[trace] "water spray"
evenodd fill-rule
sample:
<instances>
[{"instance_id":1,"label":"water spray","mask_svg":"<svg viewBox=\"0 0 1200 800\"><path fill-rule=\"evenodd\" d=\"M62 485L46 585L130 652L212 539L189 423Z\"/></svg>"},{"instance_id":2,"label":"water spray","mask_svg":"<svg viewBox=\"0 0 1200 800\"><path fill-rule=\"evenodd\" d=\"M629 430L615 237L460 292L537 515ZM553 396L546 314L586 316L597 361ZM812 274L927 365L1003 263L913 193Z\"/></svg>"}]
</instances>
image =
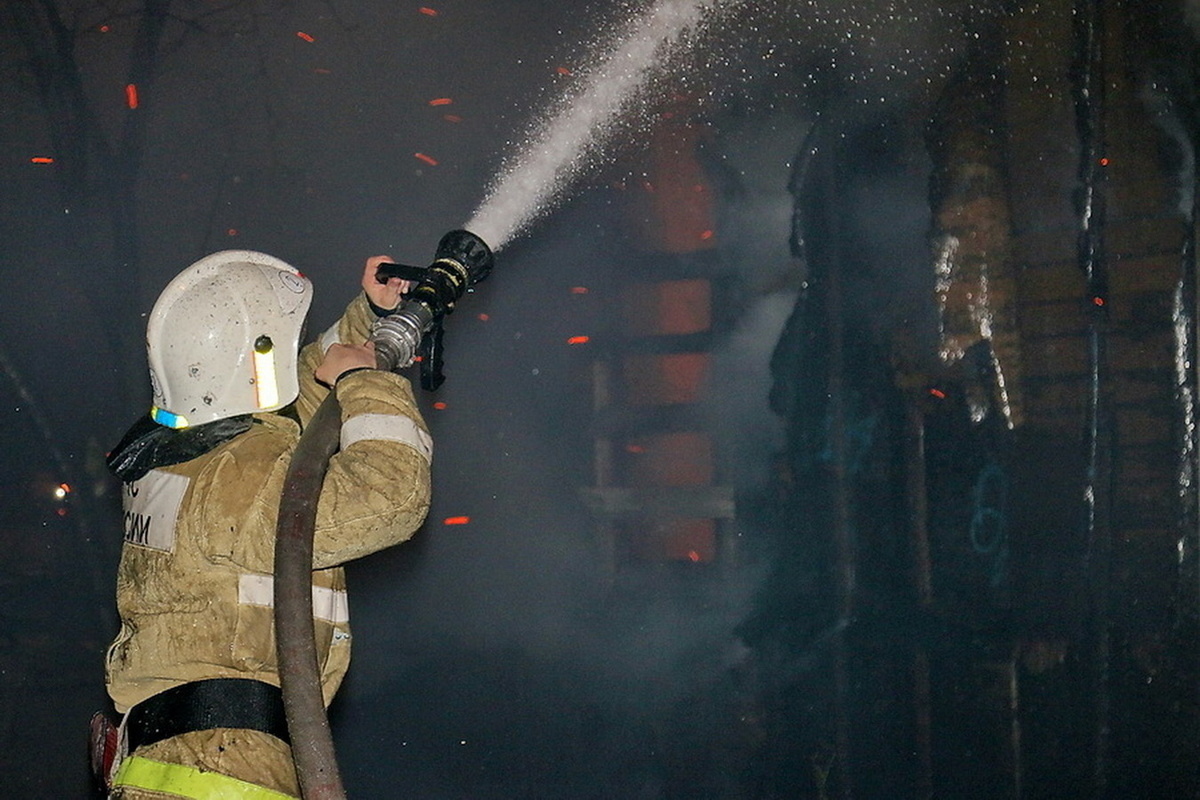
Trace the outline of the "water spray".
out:
<instances>
[{"instance_id":1,"label":"water spray","mask_svg":"<svg viewBox=\"0 0 1200 800\"><path fill-rule=\"evenodd\" d=\"M550 117L536 134L531 134L523 153L506 164L477 211L465 227L476 232L499 250L554 204L569 183L602 148L620 116L651 79L669 69L672 54L702 31L711 18L711 13L718 5L733 6L737 0L658 0L644 16L635 20L605 59L585 79L581 93L565 99L565 108Z\"/></svg>"}]
</instances>

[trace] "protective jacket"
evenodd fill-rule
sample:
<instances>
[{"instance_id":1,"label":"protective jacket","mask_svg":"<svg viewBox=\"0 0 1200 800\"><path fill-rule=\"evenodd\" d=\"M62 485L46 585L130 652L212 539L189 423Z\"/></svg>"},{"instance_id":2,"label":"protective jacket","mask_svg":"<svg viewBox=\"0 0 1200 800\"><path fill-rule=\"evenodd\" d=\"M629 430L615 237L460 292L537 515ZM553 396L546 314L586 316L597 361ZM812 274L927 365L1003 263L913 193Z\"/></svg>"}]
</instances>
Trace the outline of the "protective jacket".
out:
<instances>
[{"instance_id":1,"label":"protective jacket","mask_svg":"<svg viewBox=\"0 0 1200 800\"><path fill-rule=\"evenodd\" d=\"M117 599L122 628L106 654L107 687L118 711L124 712L154 695L181 684L213 678L248 678L278 686L273 618L273 558L277 514L286 472L301 431L328 390L312 378L325 350L334 342L362 343L374 318L363 295L350 304L339 323L301 353L300 396L295 405L300 424L279 413L253 414L244 431L181 463L157 465L124 486L124 544L118 572ZM346 672L350 655L349 617L343 563L408 539L422 522L429 506L431 441L406 378L382 371L364 370L343 375L336 388L342 411L341 449L331 460L317 507L313 581L314 618L325 703L330 703ZM290 795L299 794L287 745L264 732L231 729L186 733L144 747L132 755L209 770ZM119 797L139 797L139 791L117 789Z\"/></svg>"}]
</instances>

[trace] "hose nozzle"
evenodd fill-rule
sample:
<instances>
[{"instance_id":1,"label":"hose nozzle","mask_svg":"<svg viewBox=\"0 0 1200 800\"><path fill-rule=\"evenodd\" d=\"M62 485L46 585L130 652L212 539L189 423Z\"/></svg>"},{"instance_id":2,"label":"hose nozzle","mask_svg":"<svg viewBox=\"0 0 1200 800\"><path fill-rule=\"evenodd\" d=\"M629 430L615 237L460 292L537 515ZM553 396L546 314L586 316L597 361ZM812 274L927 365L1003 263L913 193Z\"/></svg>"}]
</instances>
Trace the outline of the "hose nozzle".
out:
<instances>
[{"instance_id":1,"label":"hose nozzle","mask_svg":"<svg viewBox=\"0 0 1200 800\"><path fill-rule=\"evenodd\" d=\"M377 321L372 333L380 369L393 370L406 367L411 363L424 339L426 348L431 350L429 361L423 363L423 383L429 389L441 384L440 365L441 322L444 316L450 314L461 296L489 275L494 265L494 254L479 236L465 230L454 230L443 236L436 250L433 263L421 273L420 280L394 312ZM385 281L383 270L388 267L400 269L399 265L381 265L380 278Z\"/></svg>"}]
</instances>

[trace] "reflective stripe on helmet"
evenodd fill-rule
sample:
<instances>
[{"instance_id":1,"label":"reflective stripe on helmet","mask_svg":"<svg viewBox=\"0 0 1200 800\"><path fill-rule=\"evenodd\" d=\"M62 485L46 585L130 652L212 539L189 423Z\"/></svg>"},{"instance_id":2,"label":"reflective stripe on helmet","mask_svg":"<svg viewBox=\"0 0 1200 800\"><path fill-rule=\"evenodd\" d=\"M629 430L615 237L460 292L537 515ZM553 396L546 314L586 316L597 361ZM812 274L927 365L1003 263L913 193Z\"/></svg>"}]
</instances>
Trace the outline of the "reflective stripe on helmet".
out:
<instances>
[{"instance_id":1,"label":"reflective stripe on helmet","mask_svg":"<svg viewBox=\"0 0 1200 800\"><path fill-rule=\"evenodd\" d=\"M432 437L407 416L385 414L361 414L348 418L341 427L340 447L344 450L356 442L366 440L396 441L413 448L427 460L431 460L432 452Z\"/></svg>"},{"instance_id":2,"label":"reflective stripe on helmet","mask_svg":"<svg viewBox=\"0 0 1200 800\"><path fill-rule=\"evenodd\" d=\"M279 395L273 343L269 336L259 336L256 341L252 356L254 369L256 397L259 409L275 408L279 403Z\"/></svg>"},{"instance_id":3,"label":"reflective stripe on helmet","mask_svg":"<svg viewBox=\"0 0 1200 800\"><path fill-rule=\"evenodd\" d=\"M218 773L187 766L160 762L138 756L131 756L122 761L112 782L112 788L127 787L165 793L194 800L296 800L293 796Z\"/></svg>"},{"instance_id":4,"label":"reflective stripe on helmet","mask_svg":"<svg viewBox=\"0 0 1200 800\"><path fill-rule=\"evenodd\" d=\"M167 411L156 406L151 406L150 417L157 423L165 427L176 429L181 429L189 426L189 422L184 416Z\"/></svg>"}]
</instances>

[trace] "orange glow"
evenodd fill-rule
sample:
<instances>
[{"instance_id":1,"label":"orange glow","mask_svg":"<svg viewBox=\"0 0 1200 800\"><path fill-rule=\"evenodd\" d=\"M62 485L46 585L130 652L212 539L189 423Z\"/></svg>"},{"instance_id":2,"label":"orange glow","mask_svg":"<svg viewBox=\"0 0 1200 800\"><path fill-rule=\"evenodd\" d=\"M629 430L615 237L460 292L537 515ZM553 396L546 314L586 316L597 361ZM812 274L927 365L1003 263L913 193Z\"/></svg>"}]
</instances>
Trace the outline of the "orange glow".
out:
<instances>
[{"instance_id":1,"label":"orange glow","mask_svg":"<svg viewBox=\"0 0 1200 800\"><path fill-rule=\"evenodd\" d=\"M708 373L710 354L701 352L654 355L631 354L624 358L622 370L627 388L627 397L629 405L660 405L695 402Z\"/></svg>"},{"instance_id":2,"label":"orange glow","mask_svg":"<svg viewBox=\"0 0 1200 800\"><path fill-rule=\"evenodd\" d=\"M933 396L939 399L946 399L946 394L941 389L933 388L928 391Z\"/></svg>"},{"instance_id":3,"label":"orange glow","mask_svg":"<svg viewBox=\"0 0 1200 800\"><path fill-rule=\"evenodd\" d=\"M1110 160L1106 157L1099 158L1099 164L1104 167L1106 167L1110 164Z\"/></svg>"},{"instance_id":4,"label":"orange glow","mask_svg":"<svg viewBox=\"0 0 1200 800\"><path fill-rule=\"evenodd\" d=\"M127 84L125 90L126 102L129 109L137 109L139 104L138 91L135 84Z\"/></svg>"},{"instance_id":5,"label":"orange glow","mask_svg":"<svg viewBox=\"0 0 1200 800\"><path fill-rule=\"evenodd\" d=\"M431 106L443 106L452 104L453 102L452 98L444 97L439 98L435 98L427 102Z\"/></svg>"},{"instance_id":6,"label":"orange glow","mask_svg":"<svg viewBox=\"0 0 1200 800\"><path fill-rule=\"evenodd\" d=\"M72 490L69 484L65 482L59 484L59 488L65 493L68 493Z\"/></svg>"},{"instance_id":7,"label":"orange glow","mask_svg":"<svg viewBox=\"0 0 1200 800\"><path fill-rule=\"evenodd\" d=\"M296 35L303 40L311 43L315 41L314 37L302 31L297 31Z\"/></svg>"},{"instance_id":8,"label":"orange glow","mask_svg":"<svg viewBox=\"0 0 1200 800\"><path fill-rule=\"evenodd\" d=\"M443 401L438 401L433 404L433 408L439 410L443 410L447 408L447 404Z\"/></svg>"},{"instance_id":9,"label":"orange glow","mask_svg":"<svg viewBox=\"0 0 1200 800\"><path fill-rule=\"evenodd\" d=\"M712 229L703 231L700 235L700 239L705 240L712 239L715 234Z\"/></svg>"},{"instance_id":10,"label":"orange glow","mask_svg":"<svg viewBox=\"0 0 1200 800\"><path fill-rule=\"evenodd\" d=\"M562 66L556 68L557 74L562 75L568 76L572 74L571 70L569 68Z\"/></svg>"},{"instance_id":11,"label":"orange glow","mask_svg":"<svg viewBox=\"0 0 1200 800\"><path fill-rule=\"evenodd\" d=\"M110 26L106 24L99 26L98 30L103 33L106 33L110 31Z\"/></svg>"},{"instance_id":12,"label":"orange glow","mask_svg":"<svg viewBox=\"0 0 1200 800\"><path fill-rule=\"evenodd\" d=\"M638 454L645 452L645 448L641 445L635 444L628 444L625 448L627 452Z\"/></svg>"},{"instance_id":13,"label":"orange glow","mask_svg":"<svg viewBox=\"0 0 1200 800\"><path fill-rule=\"evenodd\" d=\"M490 316L485 313L481 313L476 316L480 320L486 322L490 320Z\"/></svg>"},{"instance_id":14,"label":"orange glow","mask_svg":"<svg viewBox=\"0 0 1200 800\"><path fill-rule=\"evenodd\" d=\"M665 434L653 434L644 439L631 440L630 444L646 448L634 463L629 463L629 485L640 486L698 486L711 484L714 476L714 459L712 442L706 434L698 432L678 432Z\"/></svg>"},{"instance_id":15,"label":"orange glow","mask_svg":"<svg viewBox=\"0 0 1200 800\"><path fill-rule=\"evenodd\" d=\"M570 289L571 294L580 295L588 293L588 288L583 286L575 286Z\"/></svg>"},{"instance_id":16,"label":"orange glow","mask_svg":"<svg viewBox=\"0 0 1200 800\"><path fill-rule=\"evenodd\" d=\"M1105 302L1104 298L1098 296L1093 298L1093 303L1097 306L1104 306Z\"/></svg>"},{"instance_id":17,"label":"orange glow","mask_svg":"<svg viewBox=\"0 0 1200 800\"><path fill-rule=\"evenodd\" d=\"M712 562L717 558L715 521L710 519L679 519L667 522L658 528L652 540L646 543L650 545L645 555L653 558L694 563L705 563Z\"/></svg>"},{"instance_id":18,"label":"orange glow","mask_svg":"<svg viewBox=\"0 0 1200 800\"><path fill-rule=\"evenodd\" d=\"M414 153L414 157L432 166L438 165L438 161L432 157L423 153L418 152Z\"/></svg>"},{"instance_id":19,"label":"orange glow","mask_svg":"<svg viewBox=\"0 0 1200 800\"><path fill-rule=\"evenodd\" d=\"M645 283L631 283L623 287L623 320L631 335L675 335L696 333L710 329L712 325L712 288L708 279L686 279Z\"/></svg>"},{"instance_id":20,"label":"orange glow","mask_svg":"<svg viewBox=\"0 0 1200 800\"><path fill-rule=\"evenodd\" d=\"M590 337L586 336L574 336L567 339L567 343L570 345L582 344L590 342Z\"/></svg>"},{"instance_id":21,"label":"orange glow","mask_svg":"<svg viewBox=\"0 0 1200 800\"><path fill-rule=\"evenodd\" d=\"M455 123L462 122L463 118L461 116L454 114L444 114L443 119L448 122Z\"/></svg>"},{"instance_id":22,"label":"orange glow","mask_svg":"<svg viewBox=\"0 0 1200 800\"><path fill-rule=\"evenodd\" d=\"M464 525L470 522L470 516L453 516L445 518L444 523L446 525Z\"/></svg>"},{"instance_id":23,"label":"orange glow","mask_svg":"<svg viewBox=\"0 0 1200 800\"><path fill-rule=\"evenodd\" d=\"M421 14L429 16L434 17L438 16L438 11L432 8L428 7L421 7L419 10Z\"/></svg>"},{"instance_id":24,"label":"orange glow","mask_svg":"<svg viewBox=\"0 0 1200 800\"><path fill-rule=\"evenodd\" d=\"M227 231L227 235L231 237L233 236L237 236L239 232L237 228L229 228Z\"/></svg>"},{"instance_id":25,"label":"orange glow","mask_svg":"<svg viewBox=\"0 0 1200 800\"><path fill-rule=\"evenodd\" d=\"M51 157L31 157L30 162L36 164L50 164L54 163L54 159Z\"/></svg>"}]
</instances>

